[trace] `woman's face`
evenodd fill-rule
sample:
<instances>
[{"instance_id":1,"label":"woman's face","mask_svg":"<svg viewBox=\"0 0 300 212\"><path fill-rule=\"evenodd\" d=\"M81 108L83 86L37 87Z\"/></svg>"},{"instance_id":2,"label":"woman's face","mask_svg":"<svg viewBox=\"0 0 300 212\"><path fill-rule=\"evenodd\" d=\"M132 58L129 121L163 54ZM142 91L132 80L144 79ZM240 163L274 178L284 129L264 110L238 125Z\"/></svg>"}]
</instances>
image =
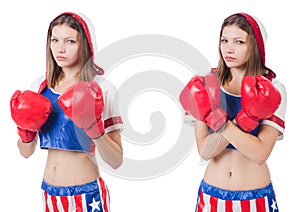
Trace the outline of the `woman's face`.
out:
<instances>
[{"instance_id":1,"label":"woman's face","mask_svg":"<svg viewBox=\"0 0 300 212\"><path fill-rule=\"evenodd\" d=\"M63 25L58 25L54 27L53 26L52 32L50 48L53 56L57 64L62 68L73 68L79 65L79 51L78 32L74 29L65 24Z\"/></svg>"},{"instance_id":2,"label":"woman's face","mask_svg":"<svg viewBox=\"0 0 300 212\"><path fill-rule=\"evenodd\" d=\"M249 48L249 44L248 33L244 31L236 25L231 25L223 28L222 34L221 37L220 48L223 59L228 67L231 68L238 68L243 69L245 65L248 60L249 56L248 52Z\"/></svg>"}]
</instances>

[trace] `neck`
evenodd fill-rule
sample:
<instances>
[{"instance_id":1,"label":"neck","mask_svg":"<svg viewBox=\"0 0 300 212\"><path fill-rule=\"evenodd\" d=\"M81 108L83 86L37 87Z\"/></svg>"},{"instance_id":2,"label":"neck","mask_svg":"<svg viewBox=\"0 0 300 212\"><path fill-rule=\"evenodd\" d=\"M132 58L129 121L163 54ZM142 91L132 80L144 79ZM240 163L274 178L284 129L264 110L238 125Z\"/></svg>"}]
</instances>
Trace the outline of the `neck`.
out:
<instances>
[{"instance_id":1,"label":"neck","mask_svg":"<svg viewBox=\"0 0 300 212\"><path fill-rule=\"evenodd\" d=\"M240 95L240 91L242 80L246 72L246 70L235 68L231 68L230 71L232 75L232 79L224 84L223 86L226 91L232 94L239 95Z\"/></svg>"},{"instance_id":2,"label":"neck","mask_svg":"<svg viewBox=\"0 0 300 212\"><path fill-rule=\"evenodd\" d=\"M241 82L246 73L246 70L245 69L235 68L231 68L230 71L232 75L232 80L230 81L236 81Z\"/></svg>"},{"instance_id":3,"label":"neck","mask_svg":"<svg viewBox=\"0 0 300 212\"><path fill-rule=\"evenodd\" d=\"M63 81L73 80L77 80L79 76L79 70L70 68L71 69L67 68L65 68L62 70L64 74L64 76L62 80Z\"/></svg>"}]
</instances>

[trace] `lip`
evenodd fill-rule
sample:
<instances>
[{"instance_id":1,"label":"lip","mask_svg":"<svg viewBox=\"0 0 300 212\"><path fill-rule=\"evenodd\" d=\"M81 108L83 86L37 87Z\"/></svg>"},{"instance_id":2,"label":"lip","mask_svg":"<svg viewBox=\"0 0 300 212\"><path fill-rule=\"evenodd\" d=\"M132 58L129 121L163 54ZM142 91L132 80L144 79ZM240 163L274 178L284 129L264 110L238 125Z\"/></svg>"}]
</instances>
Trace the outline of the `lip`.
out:
<instances>
[{"instance_id":1,"label":"lip","mask_svg":"<svg viewBox=\"0 0 300 212\"><path fill-rule=\"evenodd\" d=\"M67 58L63 56L56 56L56 60L61 61L68 59Z\"/></svg>"},{"instance_id":2,"label":"lip","mask_svg":"<svg viewBox=\"0 0 300 212\"><path fill-rule=\"evenodd\" d=\"M229 56L225 56L225 60L228 62L231 62L235 60L236 58Z\"/></svg>"}]
</instances>

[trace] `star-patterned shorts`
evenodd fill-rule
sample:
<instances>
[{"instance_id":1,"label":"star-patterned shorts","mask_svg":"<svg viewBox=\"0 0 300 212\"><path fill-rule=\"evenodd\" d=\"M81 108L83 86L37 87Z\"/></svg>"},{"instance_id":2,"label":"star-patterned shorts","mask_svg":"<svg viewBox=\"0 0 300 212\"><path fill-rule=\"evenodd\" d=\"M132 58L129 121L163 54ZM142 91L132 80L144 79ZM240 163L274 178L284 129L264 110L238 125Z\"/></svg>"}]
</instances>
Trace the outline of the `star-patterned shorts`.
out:
<instances>
[{"instance_id":1,"label":"star-patterned shorts","mask_svg":"<svg viewBox=\"0 0 300 212\"><path fill-rule=\"evenodd\" d=\"M110 198L108 189L102 178L100 178L86 184L73 186L63 186L59 187L50 185L43 181L41 186L42 190L44 209L45 212L79 212L110 212Z\"/></svg>"},{"instance_id":2,"label":"star-patterned shorts","mask_svg":"<svg viewBox=\"0 0 300 212\"><path fill-rule=\"evenodd\" d=\"M252 190L234 191L221 189L208 184L202 180L199 188L197 201L196 212L259 212L278 212L278 208L273 187L271 182L267 187Z\"/></svg>"}]
</instances>

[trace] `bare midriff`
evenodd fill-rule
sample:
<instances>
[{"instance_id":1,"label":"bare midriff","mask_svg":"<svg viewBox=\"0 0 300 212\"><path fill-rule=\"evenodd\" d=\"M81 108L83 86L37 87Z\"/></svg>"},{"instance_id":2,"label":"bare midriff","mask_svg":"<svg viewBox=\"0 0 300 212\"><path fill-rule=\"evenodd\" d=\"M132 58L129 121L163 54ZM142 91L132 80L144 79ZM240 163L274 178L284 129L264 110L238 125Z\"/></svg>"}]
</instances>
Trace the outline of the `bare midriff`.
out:
<instances>
[{"instance_id":1,"label":"bare midriff","mask_svg":"<svg viewBox=\"0 0 300 212\"><path fill-rule=\"evenodd\" d=\"M51 185L58 186L66 186L81 185L92 181L100 177L99 170L94 156L83 152L69 151L53 149L48 149L48 156L44 174L44 181Z\"/></svg>"},{"instance_id":2,"label":"bare midriff","mask_svg":"<svg viewBox=\"0 0 300 212\"><path fill-rule=\"evenodd\" d=\"M228 190L248 190L260 188L267 186L270 182L270 173L267 164L265 163L261 165L256 164L244 156L238 151L229 149L225 149L221 154L210 160L207 167L204 177L204 181L209 184L213 185L213 186Z\"/></svg>"}]
</instances>

